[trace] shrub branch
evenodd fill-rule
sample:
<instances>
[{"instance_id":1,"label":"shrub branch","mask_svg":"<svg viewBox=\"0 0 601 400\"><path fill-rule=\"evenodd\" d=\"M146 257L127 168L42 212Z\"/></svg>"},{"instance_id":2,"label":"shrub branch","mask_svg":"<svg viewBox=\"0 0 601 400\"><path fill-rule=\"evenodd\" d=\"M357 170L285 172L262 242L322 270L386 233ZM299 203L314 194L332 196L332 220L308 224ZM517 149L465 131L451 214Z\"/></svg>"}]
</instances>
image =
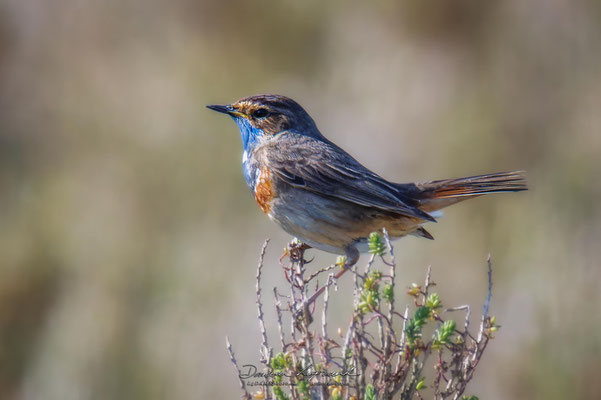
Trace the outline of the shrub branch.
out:
<instances>
[{"instance_id":1,"label":"shrub branch","mask_svg":"<svg viewBox=\"0 0 601 400\"><path fill-rule=\"evenodd\" d=\"M273 288L275 314L278 330L280 352L274 355L274 348L269 346L261 298L262 269L268 240L262 245L256 276L256 300L261 342L260 346L261 362L265 365L259 388L253 395L254 399L333 400L420 399L424 398L445 399L477 399L464 396L467 385L473 378L474 372L490 340L499 327L494 317L489 316L492 294L492 266L490 255L487 260L488 288L478 332L470 333L471 306L467 305L445 308L438 294L432 290L437 285L432 279L432 268L428 268L423 284L412 283L408 286L406 294L412 301L401 314L394 309L397 298L397 267L393 249L387 231L370 234L368 241L371 256L360 275L357 265L347 268L344 259L339 259L336 264L309 274L304 254L308 247L297 240L290 243L280 261L284 276L289 286L289 296L282 295L277 287ZM338 278L347 270L352 271L354 288L349 301L354 307L345 332L338 328L338 334L333 336L328 333L330 303ZM251 399L247 386L234 357L231 345L226 337L227 348L237 372L244 399ZM317 299L323 294L320 325L313 328ZM451 315L460 311L466 314L459 329ZM327 280L319 287L318 280L322 273L328 273ZM383 266L383 272L377 269L377 259ZM286 318L290 319L289 328L283 323ZM281 307L284 298L288 306ZM346 268L337 272L335 268Z\"/></svg>"}]
</instances>

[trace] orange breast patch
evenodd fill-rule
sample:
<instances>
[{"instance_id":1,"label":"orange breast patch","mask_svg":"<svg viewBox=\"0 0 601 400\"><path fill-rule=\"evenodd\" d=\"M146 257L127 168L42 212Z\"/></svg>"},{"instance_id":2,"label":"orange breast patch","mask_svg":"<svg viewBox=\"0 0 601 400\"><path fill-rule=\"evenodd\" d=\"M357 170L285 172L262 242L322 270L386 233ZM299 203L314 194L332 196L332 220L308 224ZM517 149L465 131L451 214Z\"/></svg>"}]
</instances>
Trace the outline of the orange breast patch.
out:
<instances>
[{"instance_id":1,"label":"orange breast patch","mask_svg":"<svg viewBox=\"0 0 601 400\"><path fill-rule=\"evenodd\" d=\"M254 192L255 198L259 206L264 213L268 214L271 209L271 203L274 197L274 191L270 171L266 168L262 168L258 177L255 185Z\"/></svg>"}]
</instances>

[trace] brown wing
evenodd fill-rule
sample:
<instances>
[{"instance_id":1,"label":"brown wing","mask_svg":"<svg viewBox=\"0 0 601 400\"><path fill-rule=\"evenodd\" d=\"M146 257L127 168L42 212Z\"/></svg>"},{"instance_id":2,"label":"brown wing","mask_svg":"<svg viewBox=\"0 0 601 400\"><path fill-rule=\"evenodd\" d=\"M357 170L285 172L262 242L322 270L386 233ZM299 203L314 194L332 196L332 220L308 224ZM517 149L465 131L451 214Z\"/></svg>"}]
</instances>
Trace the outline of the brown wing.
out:
<instances>
[{"instance_id":1,"label":"brown wing","mask_svg":"<svg viewBox=\"0 0 601 400\"><path fill-rule=\"evenodd\" d=\"M266 162L270 170L286 183L294 187L318 193L325 196L334 197L366 207L375 208L397 214L435 222L433 217L416 207L414 200L404 194L403 189L396 185L387 181L363 166L348 154L332 143L316 139L291 132L285 132L278 135L278 139L268 144L264 151Z\"/></svg>"}]
</instances>

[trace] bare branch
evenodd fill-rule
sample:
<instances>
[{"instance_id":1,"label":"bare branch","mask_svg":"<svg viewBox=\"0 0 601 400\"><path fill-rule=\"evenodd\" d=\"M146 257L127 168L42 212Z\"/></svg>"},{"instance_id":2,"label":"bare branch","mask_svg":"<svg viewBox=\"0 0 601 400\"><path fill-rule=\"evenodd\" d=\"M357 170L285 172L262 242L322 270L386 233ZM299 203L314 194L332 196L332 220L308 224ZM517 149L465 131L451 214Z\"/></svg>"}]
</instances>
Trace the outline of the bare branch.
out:
<instances>
[{"instance_id":1,"label":"bare branch","mask_svg":"<svg viewBox=\"0 0 601 400\"><path fill-rule=\"evenodd\" d=\"M492 266L490 253L487 258L488 280L488 291L486 300L483 307L483 312L482 316L480 332L478 340L479 342L482 338L482 334L484 329L485 322L488 316L489 309L492 296Z\"/></svg>"},{"instance_id":2,"label":"bare branch","mask_svg":"<svg viewBox=\"0 0 601 400\"><path fill-rule=\"evenodd\" d=\"M396 263L388 232L384 228L382 232L391 257L369 257L364 274L358 273L357 265L334 272L334 264L309 274L305 266L304 251L309 247L297 241L291 243L280 260L286 280L289 284L290 296L282 296L278 288L273 288L275 310L279 340L282 351L275 356L268 344L261 297L261 282L264 257L268 240L262 246L256 277L256 304L261 334L260 361L279 374L265 379L263 391L255 394L266 398L291 399L364 398L366 390L370 384L380 399L421 399L426 397L421 390L425 381L432 389L431 395L437 400L461 397L472 378L483 353L497 328L494 319L488 316L492 295L492 265L488 257L488 290L478 334L470 331L471 306L467 305L447 308L441 311L442 300L431 289L437 284L432 281L432 268L428 267L423 286L412 285L408 293L414 304L406 307L403 314L395 311ZM328 325L331 321L331 288L345 271L351 269L353 276L352 314L345 334L339 329L340 338L328 336ZM443 319L443 313L465 311L463 326L457 329L452 321ZM229 341L226 337L228 349L246 399L250 397L235 360ZM319 327L311 326L315 319L316 299L322 293L324 297ZM388 275L372 271L380 261L388 271ZM428 338L425 333L427 324L436 324L433 335ZM318 281L320 274L330 271L327 280L320 288ZM431 356L437 357L432 371L425 367ZM401 332L395 332L395 321L398 317L402 325ZM337 368L348 373L338 376L329 374ZM290 318L290 326L284 326L284 314ZM287 308L282 308L281 297L286 297ZM281 262L286 256L291 263ZM343 385L339 390L334 383Z\"/></svg>"},{"instance_id":3,"label":"bare branch","mask_svg":"<svg viewBox=\"0 0 601 400\"><path fill-rule=\"evenodd\" d=\"M272 350L268 347L267 334L265 326L264 317L261 300L261 285L260 283L264 257L267 246L269 242L269 239L266 239L262 247L257 268L256 281L256 300L259 324L261 332L262 337L261 360L265 365L269 366L270 362L271 362Z\"/></svg>"},{"instance_id":4,"label":"bare branch","mask_svg":"<svg viewBox=\"0 0 601 400\"><path fill-rule=\"evenodd\" d=\"M285 341L285 336L283 324L282 320L281 301L280 303L277 287L273 287L274 299L274 303L277 319L279 337L282 350L285 350L286 346Z\"/></svg>"},{"instance_id":5,"label":"bare branch","mask_svg":"<svg viewBox=\"0 0 601 400\"><path fill-rule=\"evenodd\" d=\"M327 319L329 298L330 282L334 277L333 273L329 274L324 295L324 302L322 314L322 336L324 344L324 348L323 349L326 366L327 366L331 359L331 355L329 349L328 337L327 328Z\"/></svg>"},{"instance_id":6,"label":"bare branch","mask_svg":"<svg viewBox=\"0 0 601 400\"><path fill-rule=\"evenodd\" d=\"M337 267L339 265L333 264L326 267L324 267L318 270L309 276L306 280L308 282L312 281L314 279L319 275L322 273L327 272Z\"/></svg>"},{"instance_id":7,"label":"bare branch","mask_svg":"<svg viewBox=\"0 0 601 400\"><path fill-rule=\"evenodd\" d=\"M391 257L390 266L390 284L392 288L392 292L394 293L395 286L396 272L396 263L394 254L394 250L391 244L389 236L387 231L384 227L383 231L385 240ZM388 317L391 322L393 322L394 308L394 299L389 306Z\"/></svg>"},{"instance_id":8,"label":"bare branch","mask_svg":"<svg viewBox=\"0 0 601 400\"><path fill-rule=\"evenodd\" d=\"M241 372L239 368L230 342L228 337L226 335L226 347L228 351L231 361L236 371L240 387L243 392L242 399L249 400L251 399L251 396L247 390L244 382L241 376Z\"/></svg>"},{"instance_id":9,"label":"bare branch","mask_svg":"<svg viewBox=\"0 0 601 400\"><path fill-rule=\"evenodd\" d=\"M365 275L369 274L369 273L371 270L371 268L375 260L375 254L371 254L371 255L365 268Z\"/></svg>"},{"instance_id":10,"label":"bare branch","mask_svg":"<svg viewBox=\"0 0 601 400\"><path fill-rule=\"evenodd\" d=\"M446 309L445 312L466 311L466 313L464 325L464 333L468 333L470 314L471 316L471 309L469 305L461 305L463 306L459 306Z\"/></svg>"}]
</instances>

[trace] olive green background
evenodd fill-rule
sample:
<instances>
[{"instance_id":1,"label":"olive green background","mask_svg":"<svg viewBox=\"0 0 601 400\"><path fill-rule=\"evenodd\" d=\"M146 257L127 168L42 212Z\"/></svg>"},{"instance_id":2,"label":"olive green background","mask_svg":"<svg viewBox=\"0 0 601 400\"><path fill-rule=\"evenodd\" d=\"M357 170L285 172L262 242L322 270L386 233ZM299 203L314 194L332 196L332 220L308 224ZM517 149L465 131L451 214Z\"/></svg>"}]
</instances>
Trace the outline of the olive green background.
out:
<instances>
[{"instance_id":1,"label":"olive green background","mask_svg":"<svg viewBox=\"0 0 601 400\"><path fill-rule=\"evenodd\" d=\"M271 286L284 284L277 261L289 236L268 221L256 206L241 174L241 145L236 126L227 118L203 108L208 103L227 103L251 94L271 92L293 97L311 113L323 133L372 169L393 181L424 180L517 169L528 170L530 192L476 199L448 209L442 221L428 226L436 241L408 238L396 243L400 288L422 279L429 264L446 305L473 304L476 319L486 292L485 259L492 253L495 283L492 312L503 327L484 357L469 391L483 399L592 399L601 394L601 266L601 184L601 4L597 1L550 0L487 2L477 0L386 2L309 1L1 0L0 5L0 399L187 399L238 398L236 377L225 350L225 334L229 335L241 363L258 363L259 334L254 303L254 277L259 248L266 237L273 238L265 259L267 324L273 329ZM345 324L351 297L343 282L334 300L332 331ZM310 268L331 263L335 256L313 251L317 261Z\"/></svg>"}]
</instances>

